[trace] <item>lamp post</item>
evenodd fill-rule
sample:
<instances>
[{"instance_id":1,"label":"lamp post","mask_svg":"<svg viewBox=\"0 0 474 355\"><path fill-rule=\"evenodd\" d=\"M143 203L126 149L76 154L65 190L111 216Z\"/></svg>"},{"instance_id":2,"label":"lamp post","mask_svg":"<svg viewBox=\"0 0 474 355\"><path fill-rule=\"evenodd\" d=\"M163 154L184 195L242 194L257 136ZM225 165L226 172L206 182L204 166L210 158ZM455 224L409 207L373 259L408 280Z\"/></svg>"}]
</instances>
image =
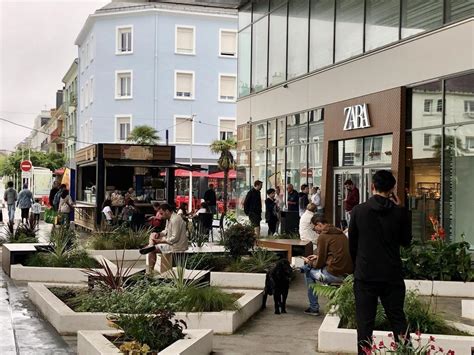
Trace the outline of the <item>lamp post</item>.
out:
<instances>
[{"instance_id":1,"label":"lamp post","mask_svg":"<svg viewBox=\"0 0 474 355\"><path fill-rule=\"evenodd\" d=\"M193 163L192 159L193 139L194 132L193 131L193 123L194 117L197 115L193 114L192 115L190 119L191 123L191 130L190 151L190 161L189 182L189 189L188 208L188 212L191 213L192 211L193 196L192 191L193 186L192 181L192 167Z\"/></svg>"}]
</instances>

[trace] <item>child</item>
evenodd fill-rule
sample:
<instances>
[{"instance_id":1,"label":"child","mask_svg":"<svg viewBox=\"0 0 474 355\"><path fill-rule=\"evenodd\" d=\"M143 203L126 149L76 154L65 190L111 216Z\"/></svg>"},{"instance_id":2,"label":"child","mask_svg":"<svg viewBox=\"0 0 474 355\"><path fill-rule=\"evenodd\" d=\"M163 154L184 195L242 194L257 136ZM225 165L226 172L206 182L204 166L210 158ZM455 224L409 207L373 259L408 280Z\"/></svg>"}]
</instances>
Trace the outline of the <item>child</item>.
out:
<instances>
[{"instance_id":1,"label":"child","mask_svg":"<svg viewBox=\"0 0 474 355\"><path fill-rule=\"evenodd\" d=\"M32 212L34 216L34 220L37 226L38 225L39 225L41 210L41 204L38 202L40 201L39 199L35 199L35 203L32 206Z\"/></svg>"}]
</instances>

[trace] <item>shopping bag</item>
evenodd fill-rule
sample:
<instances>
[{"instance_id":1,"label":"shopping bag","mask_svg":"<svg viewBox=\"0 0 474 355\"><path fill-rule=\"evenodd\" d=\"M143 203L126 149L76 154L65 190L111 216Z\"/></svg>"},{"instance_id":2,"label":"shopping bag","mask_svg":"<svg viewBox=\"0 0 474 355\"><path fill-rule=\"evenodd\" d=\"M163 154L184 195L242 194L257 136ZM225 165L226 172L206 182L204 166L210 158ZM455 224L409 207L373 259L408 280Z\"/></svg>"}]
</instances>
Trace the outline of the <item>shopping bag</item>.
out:
<instances>
[{"instance_id":1,"label":"shopping bag","mask_svg":"<svg viewBox=\"0 0 474 355\"><path fill-rule=\"evenodd\" d=\"M50 209L46 209L44 213L44 218L45 222L50 224L54 224L57 216L57 212L52 208L48 208Z\"/></svg>"}]
</instances>

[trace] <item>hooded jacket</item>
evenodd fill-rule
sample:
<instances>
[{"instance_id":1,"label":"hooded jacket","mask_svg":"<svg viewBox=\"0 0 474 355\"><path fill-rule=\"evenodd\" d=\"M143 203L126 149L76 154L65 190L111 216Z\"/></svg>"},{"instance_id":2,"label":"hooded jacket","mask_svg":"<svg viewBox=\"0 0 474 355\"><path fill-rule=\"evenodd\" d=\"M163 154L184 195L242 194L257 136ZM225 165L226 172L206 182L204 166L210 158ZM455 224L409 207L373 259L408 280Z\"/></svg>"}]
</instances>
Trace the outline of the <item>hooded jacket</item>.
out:
<instances>
[{"instance_id":1,"label":"hooded jacket","mask_svg":"<svg viewBox=\"0 0 474 355\"><path fill-rule=\"evenodd\" d=\"M409 218L405 208L397 206L389 199L379 195L374 195L368 201L353 208L349 227L349 242L351 257L355 264L354 269L355 279L368 282L386 282L403 280L402 269L402 264L400 256L400 246L408 246L412 238Z\"/></svg>"}]
</instances>

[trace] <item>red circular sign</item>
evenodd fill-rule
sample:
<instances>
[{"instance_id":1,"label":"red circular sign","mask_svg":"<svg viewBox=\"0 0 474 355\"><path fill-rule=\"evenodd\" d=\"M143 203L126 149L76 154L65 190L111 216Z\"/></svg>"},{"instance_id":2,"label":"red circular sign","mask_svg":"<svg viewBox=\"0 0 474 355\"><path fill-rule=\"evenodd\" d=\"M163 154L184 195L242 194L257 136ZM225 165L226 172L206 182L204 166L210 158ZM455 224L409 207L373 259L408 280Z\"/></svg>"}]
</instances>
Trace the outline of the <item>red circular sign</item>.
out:
<instances>
[{"instance_id":1,"label":"red circular sign","mask_svg":"<svg viewBox=\"0 0 474 355\"><path fill-rule=\"evenodd\" d=\"M31 170L32 169L32 165L31 161L27 160L20 162L20 168L23 172L27 172Z\"/></svg>"}]
</instances>

